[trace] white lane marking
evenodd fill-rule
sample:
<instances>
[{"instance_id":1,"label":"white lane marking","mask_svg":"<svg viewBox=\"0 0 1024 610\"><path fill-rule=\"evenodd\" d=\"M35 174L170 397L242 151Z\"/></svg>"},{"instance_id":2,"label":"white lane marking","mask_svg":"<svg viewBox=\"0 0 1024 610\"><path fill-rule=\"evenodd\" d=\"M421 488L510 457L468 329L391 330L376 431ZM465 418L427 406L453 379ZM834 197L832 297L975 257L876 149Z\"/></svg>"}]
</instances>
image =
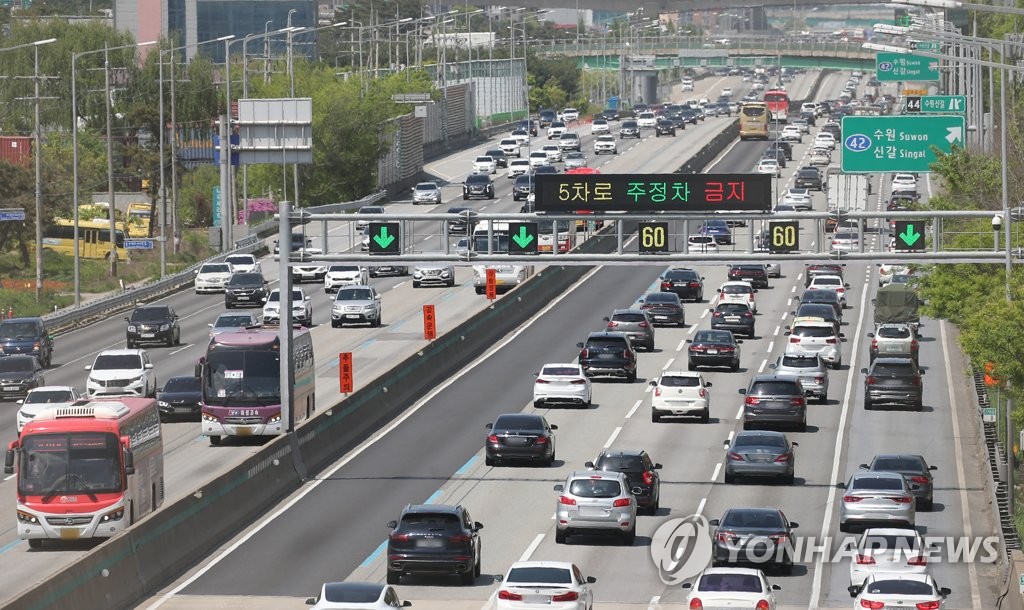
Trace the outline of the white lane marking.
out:
<instances>
[{"instance_id":1,"label":"white lane marking","mask_svg":"<svg viewBox=\"0 0 1024 610\"><path fill-rule=\"evenodd\" d=\"M637 400L631 409L626 415L625 418L628 419L632 417L636 412L643 402L642 398L641 400ZM652 386L647 386L650 387Z\"/></svg>"},{"instance_id":2,"label":"white lane marking","mask_svg":"<svg viewBox=\"0 0 1024 610\"><path fill-rule=\"evenodd\" d=\"M652 597L649 603L648 608L647 610L653 610L658 607L657 606L661 598L657 595Z\"/></svg>"},{"instance_id":3,"label":"white lane marking","mask_svg":"<svg viewBox=\"0 0 1024 610\"><path fill-rule=\"evenodd\" d=\"M537 535L521 556L519 560L521 562L529 560L532 555L536 550L546 535L542 533Z\"/></svg>"},{"instance_id":4,"label":"white lane marking","mask_svg":"<svg viewBox=\"0 0 1024 610\"><path fill-rule=\"evenodd\" d=\"M785 320L788 315L788 312L785 312L785 311L780 314L780 320L783 321Z\"/></svg>"},{"instance_id":5,"label":"white lane marking","mask_svg":"<svg viewBox=\"0 0 1024 610\"><path fill-rule=\"evenodd\" d=\"M674 362L675 358L671 358L663 365L662 370L667 370Z\"/></svg>"},{"instance_id":6,"label":"white lane marking","mask_svg":"<svg viewBox=\"0 0 1024 610\"><path fill-rule=\"evenodd\" d=\"M393 286L390 290L394 290L407 283L407 281L401 281Z\"/></svg>"},{"instance_id":7,"label":"white lane marking","mask_svg":"<svg viewBox=\"0 0 1024 610\"><path fill-rule=\"evenodd\" d=\"M769 355L773 352L774 344L774 340L769 342L769 344L766 351Z\"/></svg>"},{"instance_id":8,"label":"white lane marking","mask_svg":"<svg viewBox=\"0 0 1024 610\"><path fill-rule=\"evenodd\" d=\"M686 339L682 339L677 346L676 351L678 352L683 350L686 344ZM691 328L691 333L692 331L692 326Z\"/></svg>"},{"instance_id":9,"label":"white lane marking","mask_svg":"<svg viewBox=\"0 0 1024 610\"><path fill-rule=\"evenodd\" d=\"M713 482L717 481L719 473L721 472L722 463L720 462L716 464L716 465L710 480Z\"/></svg>"},{"instance_id":10,"label":"white lane marking","mask_svg":"<svg viewBox=\"0 0 1024 610\"><path fill-rule=\"evenodd\" d=\"M745 406L741 405L740 406L735 417L736 421L742 418L744 407Z\"/></svg>"},{"instance_id":11,"label":"white lane marking","mask_svg":"<svg viewBox=\"0 0 1024 610\"><path fill-rule=\"evenodd\" d=\"M369 438L312 482L301 492L255 526L239 539L184 581L166 593L149 606L147 610L158 608L200 578L279 517L289 510L325 481L331 480L334 474L415 414L435 397L517 338L537 321L604 267L598 266L583 276L580 280L554 299L536 315L527 321L488 351L476 359L436 388L395 419L392 423Z\"/></svg>"},{"instance_id":12,"label":"white lane marking","mask_svg":"<svg viewBox=\"0 0 1024 610\"><path fill-rule=\"evenodd\" d=\"M693 324L689 329L687 334L691 334L695 332L698 328L698 324ZM685 343L685 338L680 344Z\"/></svg>"},{"instance_id":13,"label":"white lane marking","mask_svg":"<svg viewBox=\"0 0 1024 610\"><path fill-rule=\"evenodd\" d=\"M827 484L829 488L821 531L821 540L831 531L831 524L837 492L836 484L840 481L839 477L840 459L845 445L844 438L846 425L855 381L860 381L852 372L854 369L853 365L859 354L859 344L865 318L867 297L869 290L865 289L862 294L857 325L851 350L850 372L848 376L838 425L834 451L831 475ZM809 608L817 608L820 604L824 557L819 556L815 561L814 574L810 596Z\"/></svg>"},{"instance_id":14,"label":"white lane marking","mask_svg":"<svg viewBox=\"0 0 1024 610\"><path fill-rule=\"evenodd\" d=\"M761 362L761 363L758 369L759 374L763 372L767 364L767 359L766 359Z\"/></svg>"},{"instance_id":15,"label":"white lane marking","mask_svg":"<svg viewBox=\"0 0 1024 610\"><path fill-rule=\"evenodd\" d=\"M735 431L731 430L729 433L727 438L730 443L731 443L734 437L735 433Z\"/></svg>"},{"instance_id":16,"label":"white lane marking","mask_svg":"<svg viewBox=\"0 0 1024 610\"><path fill-rule=\"evenodd\" d=\"M795 293L797 287L795 285L791 287L791 293Z\"/></svg>"},{"instance_id":17,"label":"white lane marking","mask_svg":"<svg viewBox=\"0 0 1024 610\"><path fill-rule=\"evenodd\" d=\"M781 329L781 326L776 326L774 331L773 334L773 335L777 336L779 333Z\"/></svg>"},{"instance_id":18,"label":"white lane marking","mask_svg":"<svg viewBox=\"0 0 1024 610\"><path fill-rule=\"evenodd\" d=\"M802 279L803 273L801 272L796 276L796 280L798 280L798 281Z\"/></svg>"},{"instance_id":19,"label":"white lane marking","mask_svg":"<svg viewBox=\"0 0 1024 610\"><path fill-rule=\"evenodd\" d=\"M166 355L170 356L174 356L173 355L190 348L194 346L191 346L193 345L187 344L178 349L171 352Z\"/></svg>"},{"instance_id":20,"label":"white lane marking","mask_svg":"<svg viewBox=\"0 0 1024 610\"><path fill-rule=\"evenodd\" d=\"M605 449L609 448L613 443L622 430L622 426L620 426L615 428L615 429L603 447Z\"/></svg>"},{"instance_id":21,"label":"white lane marking","mask_svg":"<svg viewBox=\"0 0 1024 610\"><path fill-rule=\"evenodd\" d=\"M15 473L4 478L3 481L7 481L17 476Z\"/></svg>"},{"instance_id":22,"label":"white lane marking","mask_svg":"<svg viewBox=\"0 0 1024 610\"><path fill-rule=\"evenodd\" d=\"M700 317L702 320L707 317L709 313L709 309L704 309Z\"/></svg>"},{"instance_id":23,"label":"white lane marking","mask_svg":"<svg viewBox=\"0 0 1024 610\"><path fill-rule=\"evenodd\" d=\"M702 497L694 514L701 515L707 501L707 497Z\"/></svg>"},{"instance_id":24,"label":"white lane marking","mask_svg":"<svg viewBox=\"0 0 1024 610\"><path fill-rule=\"evenodd\" d=\"M969 540L973 539L972 525L969 517L970 513L964 467L963 450L958 418L956 413L954 391L955 384L952 369L951 358L947 357L950 351L948 347L945 321L940 319L940 333L946 376L953 436L956 441L954 445L954 454L961 507L961 514L964 536ZM967 562L972 603L970 607L977 608L982 606L978 587L977 570L974 562Z\"/></svg>"}]
</instances>

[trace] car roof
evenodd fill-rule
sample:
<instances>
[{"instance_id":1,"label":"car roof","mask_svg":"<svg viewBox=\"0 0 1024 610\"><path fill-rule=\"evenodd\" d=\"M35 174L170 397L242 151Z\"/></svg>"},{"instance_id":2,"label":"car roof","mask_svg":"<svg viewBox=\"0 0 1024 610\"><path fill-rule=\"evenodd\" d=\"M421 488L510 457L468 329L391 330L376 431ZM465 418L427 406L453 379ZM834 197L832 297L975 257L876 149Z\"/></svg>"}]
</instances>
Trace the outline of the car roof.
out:
<instances>
[{"instance_id":1,"label":"car roof","mask_svg":"<svg viewBox=\"0 0 1024 610\"><path fill-rule=\"evenodd\" d=\"M104 350L98 353L97 356L98 357L102 355L141 355L145 351L141 349L110 349L108 350Z\"/></svg>"},{"instance_id":2,"label":"car roof","mask_svg":"<svg viewBox=\"0 0 1024 610\"><path fill-rule=\"evenodd\" d=\"M763 573L760 569L740 567L711 567L706 569L700 574L703 575L729 574L752 575L763 577Z\"/></svg>"},{"instance_id":3,"label":"car roof","mask_svg":"<svg viewBox=\"0 0 1024 610\"><path fill-rule=\"evenodd\" d=\"M588 340L593 339L609 338L618 339L627 339L628 341L628 336L624 333L620 332L599 331L595 332L591 332L588 336Z\"/></svg>"},{"instance_id":4,"label":"car roof","mask_svg":"<svg viewBox=\"0 0 1024 610\"><path fill-rule=\"evenodd\" d=\"M889 471L857 471L851 476L851 480L856 479L876 478L895 479L905 480L902 474Z\"/></svg>"},{"instance_id":5,"label":"car roof","mask_svg":"<svg viewBox=\"0 0 1024 610\"><path fill-rule=\"evenodd\" d=\"M565 362L567 363L559 362L552 362L554 363L548 362L550 363L544 363L541 367L542 369L546 367L572 367L579 368L579 364L575 362Z\"/></svg>"},{"instance_id":6,"label":"car roof","mask_svg":"<svg viewBox=\"0 0 1024 610\"><path fill-rule=\"evenodd\" d=\"M602 479L617 479L615 480L625 479L625 475L623 473L615 471L591 470L577 470L569 473L566 480L577 479L593 479L597 478Z\"/></svg>"},{"instance_id":7,"label":"car roof","mask_svg":"<svg viewBox=\"0 0 1024 610\"><path fill-rule=\"evenodd\" d=\"M638 457L647 453L644 449L603 449L599 457L616 456L634 456Z\"/></svg>"},{"instance_id":8,"label":"car roof","mask_svg":"<svg viewBox=\"0 0 1024 610\"><path fill-rule=\"evenodd\" d=\"M671 371L665 371L661 373L661 377L684 377L697 378L701 377L701 373L694 371L673 370Z\"/></svg>"},{"instance_id":9,"label":"car roof","mask_svg":"<svg viewBox=\"0 0 1024 610\"><path fill-rule=\"evenodd\" d=\"M429 504L418 505L408 504L403 510L402 514L415 513L422 513L426 514L433 513L445 513L457 515L463 511L461 505Z\"/></svg>"},{"instance_id":10,"label":"car roof","mask_svg":"<svg viewBox=\"0 0 1024 610\"><path fill-rule=\"evenodd\" d=\"M528 560L526 561L519 561L514 563L510 566L510 570L518 568L534 567L549 568L558 568L570 570L574 567L574 563L562 561L538 560Z\"/></svg>"}]
</instances>

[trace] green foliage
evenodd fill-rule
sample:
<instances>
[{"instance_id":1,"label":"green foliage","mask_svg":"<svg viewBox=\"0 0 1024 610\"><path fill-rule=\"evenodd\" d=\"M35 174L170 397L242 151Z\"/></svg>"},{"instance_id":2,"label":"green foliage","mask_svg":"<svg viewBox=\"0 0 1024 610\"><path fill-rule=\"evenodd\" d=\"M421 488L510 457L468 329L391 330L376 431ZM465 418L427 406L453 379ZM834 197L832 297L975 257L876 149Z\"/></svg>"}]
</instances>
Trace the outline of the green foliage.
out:
<instances>
[{"instance_id":1,"label":"green foliage","mask_svg":"<svg viewBox=\"0 0 1024 610\"><path fill-rule=\"evenodd\" d=\"M1001 209L1001 160L994 156L974 153L969 153L966 149L955 147L949 154L939 151L932 169L940 174L946 190L943 201L938 203L949 206L949 209Z\"/></svg>"},{"instance_id":2,"label":"green foliage","mask_svg":"<svg viewBox=\"0 0 1024 610\"><path fill-rule=\"evenodd\" d=\"M960 342L964 350L974 363L993 362L1000 377L1011 380L1014 385L1019 385L1024 379L1024 341L1020 341L1024 334L1024 301L1006 302L1001 289L994 292L983 307L969 313L961 326Z\"/></svg>"},{"instance_id":3,"label":"green foliage","mask_svg":"<svg viewBox=\"0 0 1024 610\"><path fill-rule=\"evenodd\" d=\"M551 105L542 107L562 108L571 97L578 95L581 75L576 58L571 57L542 58L531 54L528 59L528 68L538 83L542 83L548 95L557 95L560 91L562 96L560 103L551 98Z\"/></svg>"},{"instance_id":4,"label":"green foliage","mask_svg":"<svg viewBox=\"0 0 1024 610\"><path fill-rule=\"evenodd\" d=\"M219 166L203 165L180 176L178 217L181 225L187 227L209 227L212 221L212 214L213 188L219 185Z\"/></svg>"},{"instance_id":5,"label":"green foliage","mask_svg":"<svg viewBox=\"0 0 1024 610\"><path fill-rule=\"evenodd\" d=\"M930 317L949 319L953 323L960 325L966 323L975 311L984 311L985 305L993 296L1004 299L1002 273L997 273L998 265L987 265L958 264L954 265L935 265L919 280L919 296L927 301L924 311Z\"/></svg>"}]
</instances>

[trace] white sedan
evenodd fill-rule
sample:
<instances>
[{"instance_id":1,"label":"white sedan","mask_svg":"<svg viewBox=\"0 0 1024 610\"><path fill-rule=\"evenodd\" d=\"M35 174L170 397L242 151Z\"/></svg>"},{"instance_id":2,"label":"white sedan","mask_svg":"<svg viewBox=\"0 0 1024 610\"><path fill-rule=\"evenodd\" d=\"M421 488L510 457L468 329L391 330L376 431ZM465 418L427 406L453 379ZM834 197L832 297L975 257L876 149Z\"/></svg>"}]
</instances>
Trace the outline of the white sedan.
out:
<instances>
[{"instance_id":1,"label":"white sedan","mask_svg":"<svg viewBox=\"0 0 1024 610\"><path fill-rule=\"evenodd\" d=\"M812 209L812 199L808 188L789 188L783 198L782 203L786 205L792 205L795 209L803 211L808 211Z\"/></svg>"},{"instance_id":2,"label":"white sedan","mask_svg":"<svg viewBox=\"0 0 1024 610\"><path fill-rule=\"evenodd\" d=\"M843 281L842 277L838 275L815 275L810 283L807 287L808 290L831 290L835 292L839 298L841 304L845 307L847 302L846 295L846 289L850 286Z\"/></svg>"},{"instance_id":3,"label":"white sedan","mask_svg":"<svg viewBox=\"0 0 1024 610\"><path fill-rule=\"evenodd\" d=\"M913 174L903 173L898 173L893 176L891 183L891 190L896 191L917 191L917 179Z\"/></svg>"},{"instance_id":4,"label":"white sedan","mask_svg":"<svg viewBox=\"0 0 1024 610\"><path fill-rule=\"evenodd\" d=\"M534 405L539 408L549 403L572 403L587 407L591 405L592 395L592 387L590 379L586 376L581 366L574 363L549 363L543 365L534 382L533 401Z\"/></svg>"},{"instance_id":5,"label":"white sedan","mask_svg":"<svg viewBox=\"0 0 1024 610\"><path fill-rule=\"evenodd\" d=\"M781 141L797 142L798 143L802 142L803 133L797 125L788 125L782 129L778 139Z\"/></svg>"},{"instance_id":6,"label":"white sedan","mask_svg":"<svg viewBox=\"0 0 1024 610\"><path fill-rule=\"evenodd\" d=\"M230 280L233 270L231 264L227 263L208 263L201 266L196 272L194 283L195 294L224 292L228 281Z\"/></svg>"},{"instance_id":7,"label":"white sedan","mask_svg":"<svg viewBox=\"0 0 1024 610\"><path fill-rule=\"evenodd\" d=\"M530 159L514 159L509 162L507 173L508 178L514 178L520 175L529 173L530 169Z\"/></svg>"},{"instance_id":8,"label":"white sedan","mask_svg":"<svg viewBox=\"0 0 1024 610\"><path fill-rule=\"evenodd\" d=\"M17 413L17 431L20 436L23 427L43 411L67 406L84 397L73 387L69 386L43 386L30 390L25 398L17 401L19 405L22 405Z\"/></svg>"},{"instance_id":9,"label":"white sedan","mask_svg":"<svg viewBox=\"0 0 1024 610\"><path fill-rule=\"evenodd\" d=\"M688 236L687 240L689 252L718 254L719 250L718 244L714 237L710 235L702 235L698 234Z\"/></svg>"},{"instance_id":10,"label":"white sedan","mask_svg":"<svg viewBox=\"0 0 1024 610\"><path fill-rule=\"evenodd\" d=\"M573 563L557 561L521 561L513 564L505 576L498 575L494 578L501 584L496 592L495 610L527 610L541 608L548 610L592 610L594 606L593 593L591 586L597 579L591 576L583 577L582 571Z\"/></svg>"},{"instance_id":11,"label":"white sedan","mask_svg":"<svg viewBox=\"0 0 1024 610\"><path fill-rule=\"evenodd\" d=\"M779 606L774 592L781 590L780 586L770 584L760 569L733 567L706 568L695 581L682 584L683 591L689 591L687 599L689 608L725 607L738 609L742 608L762 610L776 610Z\"/></svg>"},{"instance_id":12,"label":"white sedan","mask_svg":"<svg viewBox=\"0 0 1024 610\"><path fill-rule=\"evenodd\" d=\"M781 178L781 167L776 159L761 159L755 168L755 173L766 174L771 174Z\"/></svg>"},{"instance_id":13,"label":"white sedan","mask_svg":"<svg viewBox=\"0 0 1024 610\"><path fill-rule=\"evenodd\" d=\"M492 174L496 173L497 165L495 159L490 156L479 156L474 160L472 171L475 174Z\"/></svg>"},{"instance_id":14,"label":"white sedan","mask_svg":"<svg viewBox=\"0 0 1024 610\"><path fill-rule=\"evenodd\" d=\"M306 605L312 606L312 610L392 610L398 607L409 607L413 605L408 601L401 601L393 587L384 584L364 582L330 582L323 585L320 593L315 597L306 598Z\"/></svg>"},{"instance_id":15,"label":"white sedan","mask_svg":"<svg viewBox=\"0 0 1024 610\"><path fill-rule=\"evenodd\" d=\"M651 394L652 422L660 422L662 417L679 416L698 416L703 424L708 422L710 414L710 393L706 390L713 384L705 381L702 375L697 372L675 371L665 371L659 379L650 381L649 385L653 387Z\"/></svg>"},{"instance_id":16,"label":"white sedan","mask_svg":"<svg viewBox=\"0 0 1024 610\"><path fill-rule=\"evenodd\" d=\"M812 144L812 148L825 148L829 150L834 150L836 147L836 139L829 132L819 132L816 136Z\"/></svg>"},{"instance_id":17,"label":"white sedan","mask_svg":"<svg viewBox=\"0 0 1024 610\"><path fill-rule=\"evenodd\" d=\"M855 598L854 608L928 608L938 610L944 606L945 599L951 592L949 588L939 588L932 576L925 574L880 573L868 575L862 586L851 585L848 589L851 597Z\"/></svg>"},{"instance_id":18,"label":"white sedan","mask_svg":"<svg viewBox=\"0 0 1024 610\"><path fill-rule=\"evenodd\" d=\"M850 586L861 586L870 575L882 573L902 573L925 574L929 573L928 553L921 534L912 528L868 528L862 533L857 545L857 553L850 564Z\"/></svg>"},{"instance_id":19,"label":"white sedan","mask_svg":"<svg viewBox=\"0 0 1024 610\"><path fill-rule=\"evenodd\" d=\"M657 119L654 113L650 112L641 112L637 118L637 123L638 127L643 128L655 128L657 121Z\"/></svg>"},{"instance_id":20,"label":"white sedan","mask_svg":"<svg viewBox=\"0 0 1024 610\"><path fill-rule=\"evenodd\" d=\"M594 119L591 125L591 131L592 135L605 134L610 133L610 125L606 119Z\"/></svg>"}]
</instances>

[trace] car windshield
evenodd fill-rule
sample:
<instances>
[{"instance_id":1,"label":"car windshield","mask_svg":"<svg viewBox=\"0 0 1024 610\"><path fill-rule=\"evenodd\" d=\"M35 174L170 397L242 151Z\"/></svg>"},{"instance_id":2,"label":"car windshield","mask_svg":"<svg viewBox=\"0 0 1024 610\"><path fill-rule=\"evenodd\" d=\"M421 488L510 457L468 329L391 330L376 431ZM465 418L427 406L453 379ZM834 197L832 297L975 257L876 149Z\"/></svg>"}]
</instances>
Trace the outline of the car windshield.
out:
<instances>
[{"instance_id":1,"label":"car windshield","mask_svg":"<svg viewBox=\"0 0 1024 610\"><path fill-rule=\"evenodd\" d=\"M700 381L698 377L694 376L663 375L660 380L660 385L666 387L700 387Z\"/></svg>"},{"instance_id":2,"label":"car windshield","mask_svg":"<svg viewBox=\"0 0 1024 610\"><path fill-rule=\"evenodd\" d=\"M736 314L749 312L747 305L740 303L724 303L717 306L716 311L721 312L729 314Z\"/></svg>"},{"instance_id":3,"label":"car windshield","mask_svg":"<svg viewBox=\"0 0 1024 610\"><path fill-rule=\"evenodd\" d=\"M416 185L415 188L418 191L433 191L437 189L437 185L430 183L422 183Z\"/></svg>"},{"instance_id":4,"label":"car windshield","mask_svg":"<svg viewBox=\"0 0 1024 610\"><path fill-rule=\"evenodd\" d=\"M476 158L476 162L481 163L489 163L493 161L493 158L489 156L481 156Z\"/></svg>"},{"instance_id":5,"label":"car windshield","mask_svg":"<svg viewBox=\"0 0 1024 610\"><path fill-rule=\"evenodd\" d=\"M63 390L34 390L30 392L24 400L24 404L45 404L69 402L73 400L73 395L71 391L62 389Z\"/></svg>"},{"instance_id":6,"label":"car windshield","mask_svg":"<svg viewBox=\"0 0 1024 610\"><path fill-rule=\"evenodd\" d=\"M359 267L351 265L331 265L328 269L329 272L336 273L355 273L359 272Z\"/></svg>"},{"instance_id":7,"label":"car windshield","mask_svg":"<svg viewBox=\"0 0 1024 610\"><path fill-rule=\"evenodd\" d=\"M718 592L762 593L762 586L760 580L756 575L748 574L714 573L701 576L698 587L698 591Z\"/></svg>"},{"instance_id":8,"label":"car windshield","mask_svg":"<svg viewBox=\"0 0 1024 610\"><path fill-rule=\"evenodd\" d=\"M829 289L824 289L820 290L810 290L806 291L800 300L806 301L827 302L827 303L838 302L838 295L833 291Z\"/></svg>"},{"instance_id":9,"label":"car windshield","mask_svg":"<svg viewBox=\"0 0 1024 610\"><path fill-rule=\"evenodd\" d=\"M358 210L358 214L384 214L384 208L379 206L364 206Z\"/></svg>"},{"instance_id":10,"label":"car windshield","mask_svg":"<svg viewBox=\"0 0 1024 610\"><path fill-rule=\"evenodd\" d=\"M908 327L886 326L881 326L877 332L877 337L891 339L906 339L911 337L911 331Z\"/></svg>"},{"instance_id":11,"label":"car windshield","mask_svg":"<svg viewBox=\"0 0 1024 610\"><path fill-rule=\"evenodd\" d=\"M338 291L336 298L339 301L363 301L371 299L371 291L366 289L354 288L346 288Z\"/></svg>"},{"instance_id":12,"label":"car windshield","mask_svg":"<svg viewBox=\"0 0 1024 610\"><path fill-rule=\"evenodd\" d=\"M877 458L873 461L871 466L873 470L882 471L911 471L922 472L926 470L922 458L911 456L894 456L892 457L881 457Z\"/></svg>"},{"instance_id":13,"label":"car windshield","mask_svg":"<svg viewBox=\"0 0 1024 610\"><path fill-rule=\"evenodd\" d=\"M168 320L169 316L168 309L160 307L162 308L140 308L133 311L130 320L132 322L160 322Z\"/></svg>"},{"instance_id":14,"label":"car windshield","mask_svg":"<svg viewBox=\"0 0 1024 610\"><path fill-rule=\"evenodd\" d=\"M531 566L532 567L524 567L512 568L509 572L507 577L504 583L523 583L570 584L573 582L570 570L564 568Z\"/></svg>"},{"instance_id":15,"label":"car windshield","mask_svg":"<svg viewBox=\"0 0 1024 610\"><path fill-rule=\"evenodd\" d=\"M0 325L0 339L8 340L27 339L32 339L38 336L38 328L36 324L32 322L5 322Z\"/></svg>"},{"instance_id":16,"label":"car windshield","mask_svg":"<svg viewBox=\"0 0 1024 610\"><path fill-rule=\"evenodd\" d=\"M674 293L650 293L644 296L644 303L675 304L679 303L679 297Z\"/></svg>"},{"instance_id":17,"label":"car windshield","mask_svg":"<svg viewBox=\"0 0 1024 610\"><path fill-rule=\"evenodd\" d=\"M580 376L580 372L578 368L573 366L548 366L543 368L541 374L545 376Z\"/></svg>"},{"instance_id":18,"label":"car windshield","mask_svg":"<svg viewBox=\"0 0 1024 610\"><path fill-rule=\"evenodd\" d=\"M262 286L264 282L263 277L259 274L251 273L244 273L240 274L236 273L232 277L228 284L230 287L245 286Z\"/></svg>"},{"instance_id":19,"label":"car windshield","mask_svg":"<svg viewBox=\"0 0 1024 610\"><path fill-rule=\"evenodd\" d=\"M424 525L431 531L452 531L461 529L461 521L457 514L443 513L407 513L402 518L398 530L408 530L413 529L422 530Z\"/></svg>"},{"instance_id":20,"label":"car windshield","mask_svg":"<svg viewBox=\"0 0 1024 610\"><path fill-rule=\"evenodd\" d=\"M250 257L246 256L229 256L224 261L233 265L239 265L248 266L254 264L254 259Z\"/></svg>"},{"instance_id":21,"label":"car windshield","mask_svg":"<svg viewBox=\"0 0 1024 610\"><path fill-rule=\"evenodd\" d=\"M819 364L817 355L791 355L787 354L782 357L782 366L796 368L817 368Z\"/></svg>"},{"instance_id":22,"label":"car windshield","mask_svg":"<svg viewBox=\"0 0 1024 610\"><path fill-rule=\"evenodd\" d=\"M776 395L792 395L800 393L793 382L777 380L779 381L763 381L755 383L747 395L759 395L763 396Z\"/></svg>"},{"instance_id":23,"label":"car windshield","mask_svg":"<svg viewBox=\"0 0 1024 610\"><path fill-rule=\"evenodd\" d=\"M673 280L687 280L698 281L699 277L695 271L687 270L672 270L665 274L666 279Z\"/></svg>"},{"instance_id":24,"label":"car windshield","mask_svg":"<svg viewBox=\"0 0 1024 610\"><path fill-rule=\"evenodd\" d=\"M356 604L372 604L380 598L383 586L375 583L361 583L342 582L325 584L323 601L333 603Z\"/></svg>"},{"instance_id":25,"label":"car windshield","mask_svg":"<svg viewBox=\"0 0 1024 610\"><path fill-rule=\"evenodd\" d=\"M808 169L799 170L798 177L803 178L818 178L818 172L812 169L808 170Z\"/></svg>"},{"instance_id":26,"label":"car windshield","mask_svg":"<svg viewBox=\"0 0 1024 610\"><path fill-rule=\"evenodd\" d=\"M638 455L607 455L599 459L595 466L599 469L607 471L632 472L638 472L644 470L644 466L643 459Z\"/></svg>"},{"instance_id":27,"label":"car windshield","mask_svg":"<svg viewBox=\"0 0 1024 610\"><path fill-rule=\"evenodd\" d=\"M581 497L594 498L613 498L621 495L621 487L618 481L613 479L585 478L587 479L576 479L571 482L568 490L570 494Z\"/></svg>"},{"instance_id":28,"label":"car windshield","mask_svg":"<svg viewBox=\"0 0 1024 610\"><path fill-rule=\"evenodd\" d=\"M913 363L909 359L903 362L886 362L879 359L874 364L869 374L874 375L888 375L899 376L914 375Z\"/></svg>"},{"instance_id":29,"label":"car windshield","mask_svg":"<svg viewBox=\"0 0 1024 610\"><path fill-rule=\"evenodd\" d=\"M776 511L760 510L729 510L721 520L721 527L725 528L732 527L740 527L777 528L782 529L785 527L781 515Z\"/></svg>"},{"instance_id":30,"label":"car windshield","mask_svg":"<svg viewBox=\"0 0 1024 610\"><path fill-rule=\"evenodd\" d=\"M749 294L753 291L750 287L742 285L727 285L722 288L722 292L726 294Z\"/></svg>"},{"instance_id":31,"label":"car windshield","mask_svg":"<svg viewBox=\"0 0 1024 610\"><path fill-rule=\"evenodd\" d=\"M243 328L253 324L252 316L242 314L240 315L222 315L218 317L214 324L214 328Z\"/></svg>"},{"instance_id":32,"label":"car windshield","mask_svg":"<svg viewBox=\"0 0 1024 610\"><path fill-rule=\"evenodd\" d=\"M735 438L734 447L742 447L763 446L785 448L785 441L784 437L777 435L751 434L753 435L739 435Z\"/></svg>"},{"instance_id":33,"label":"car windshield","mask_svg":"<svg viewBox=\"0 0 1024 610\"><path fill-rule=\"evenodd\" d=\"M892 595L900 595L907 596L911 595L924 596L930 596L935 594L932 586L925 582L910 580L879 580L869 583L865 588L865 592L869 594Z\"/></svg>"},{"instance_id":34,"label":"car windshield","mask_svg":"<svg viewBox=\"0 0 1024 610\"><path fill-rule=\"evenodd\" d=\"M133 354L113 355L115 354L104 354L97 357L92 367L92 370L122 370L126 369L133 370L137 370L142 368L142 362L140 356Z\"/></svg>"},{"instance_id":35,"label":"car windshield","mask_svg":"<svg viewBox=\"0 0 1024 610\"><path fill-rule=\"evenodd\" d=\"M873 490L902 491L904 486L902 478L890 477L860 477L854 479L850 489L853 490Z\"/></svg>"},{"instance_id":36,"label":"car windshield","mask_svg":"<svg viewBox=\"0 0 1024 610\"><path fill-rule=\"evenodd\" d=\"M271 293L268 299L268 302L278 302L280 297L280 292L276 290ZM294 290L292 293L292 302L303 300L302 292L299 290Z\"/></svg>"},{"instance_id":37,"label":"car windshield","mask_svg":"<svg viewBox=\"0 0 1024 610\"><path fill-rule=\"evenodd\" d=\"M621 313L619 314L614 314L611 319L612 322L631 323L646 322L646 315L642 313Z\"/></svg>"},{"instance_id":38,"label":"car windshield","mask_svg":"<svg viewBox=\"0 0 1024 610\"><path fill-rule=\"evenodd\" d=\"M517 415L504 415L497 418L493 426L493 430L519 430L542 431L544 430L543 420L537 416L516 414Z\"/></svg>"},{"instance_id":39,"label":"car windshield","mask_svg":"<svg viewBox=\"0 0 1024 610\"><path fill-rule=\"evenodd\" d=\"M200 379L196 377L181 376L169 379L164 387L163 391L170 393L182 393L186 392L193 393L199 393L201 389L200 383Z\"/></svg>"},{"instance_id":40,"label":"car windshield","mask_svg":"<svg viewBox=\"0 0 1024 610\"><path fill-rule=\"evenodd\" d=\"M712 343L726 343L730 344L734 342L730 331L705 330L697 332L693 340L694 343L699 343L703 342Z\"/></svg>"},{"instance_id":41,"label":"car windshield","mask_svg":"<svg viewBox=\"0 0 1024 610\"><path fill-rule=\"evenodd\" d=\"M202 266L200 270L200 274L213 273L230 273L231 270L229 265L225 264L207 264Z\"/></svg>"},{"instance_id":42,"label":"car windshield","mask_svg":"<svg viewBox=\"0 0 1024 610\"><path fill-rule=\"evenodd\" d=\"M826 338L834 336L834 329L830 326L798 326L793 329L792 336L814 338Z\"/></svg>"}]
</instances>

